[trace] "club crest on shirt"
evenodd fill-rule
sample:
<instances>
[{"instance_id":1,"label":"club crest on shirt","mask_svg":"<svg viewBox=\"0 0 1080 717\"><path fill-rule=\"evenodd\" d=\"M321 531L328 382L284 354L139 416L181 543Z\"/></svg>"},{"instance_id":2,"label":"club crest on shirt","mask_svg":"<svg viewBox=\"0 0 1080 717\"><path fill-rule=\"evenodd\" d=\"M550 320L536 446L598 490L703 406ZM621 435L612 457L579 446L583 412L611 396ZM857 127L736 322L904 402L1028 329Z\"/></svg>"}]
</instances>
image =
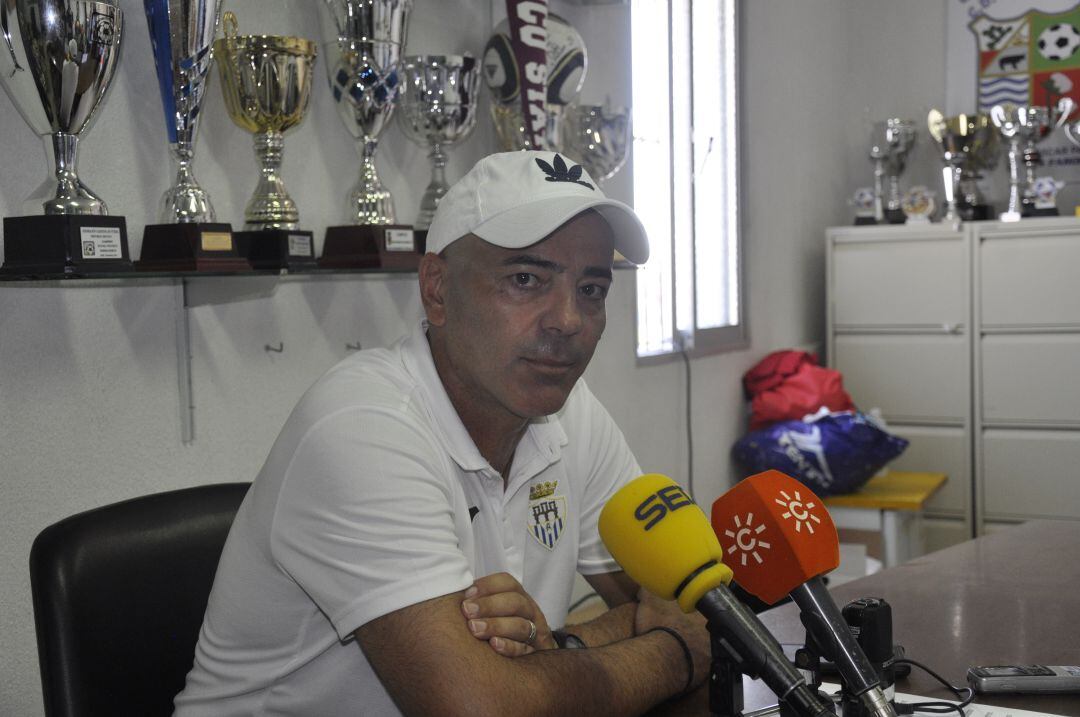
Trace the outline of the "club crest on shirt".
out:
<instances>
[{"instance_id":1,"label":"club crest on shirt","mask_svg":"<svg viewBox=\"0 0 1080 717\"><path fill-rule=\"evenodd\" d=\"M530 487L530 497L527 517L529 530L539 543L549 550L553 550L563 532L567 509L566 497L554 494L557 487L557 481L536 484Z\"/></svg>"}]
</instances>

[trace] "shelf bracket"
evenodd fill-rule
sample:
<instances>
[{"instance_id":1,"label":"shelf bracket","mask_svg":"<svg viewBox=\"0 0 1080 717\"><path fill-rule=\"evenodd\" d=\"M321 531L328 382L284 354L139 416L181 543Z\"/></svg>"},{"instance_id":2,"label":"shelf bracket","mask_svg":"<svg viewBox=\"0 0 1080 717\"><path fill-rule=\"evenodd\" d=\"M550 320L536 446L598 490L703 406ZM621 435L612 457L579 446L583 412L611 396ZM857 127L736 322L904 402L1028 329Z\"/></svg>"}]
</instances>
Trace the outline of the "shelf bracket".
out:
<instances>
[{"instance_id":1,"label":"shelf bracket","mask_svg":"<svg viewBox=\"0 0 1080 717\"><path fill-rule=\"evenodd\" d=\"M176 340L180 418L181 437L183 445L191 445L195 439L193 392L192 381L192 357L187 296L187 280L180 277L174 285L174 317Z\"/></svg>"}]
</instances>

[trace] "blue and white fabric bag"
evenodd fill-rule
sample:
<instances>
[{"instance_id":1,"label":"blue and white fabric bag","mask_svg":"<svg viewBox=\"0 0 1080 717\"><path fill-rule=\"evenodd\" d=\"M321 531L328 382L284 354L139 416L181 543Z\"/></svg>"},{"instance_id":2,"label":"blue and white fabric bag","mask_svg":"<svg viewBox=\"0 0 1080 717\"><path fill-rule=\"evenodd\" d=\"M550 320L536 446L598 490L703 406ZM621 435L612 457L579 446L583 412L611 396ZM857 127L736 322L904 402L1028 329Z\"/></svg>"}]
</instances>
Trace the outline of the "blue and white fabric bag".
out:
<instances>
[{"instance_id":1,"label":"blue and white fabric bag","mask_svg":"<svg viewBox=\"0 0 1080 717\"><path fill-rule=\"evenodd\" d=\"M816 414L806 416L801 420L781 421L747 434L736 442L732 451L733 458L749 476L772 468L797 478L821 497L852 492L858 489L889 462L901 454L909 444L907 440L889 433L881 420L875 416L854 411L829 412L826 407Z\"/></svg>"}]
</instances>

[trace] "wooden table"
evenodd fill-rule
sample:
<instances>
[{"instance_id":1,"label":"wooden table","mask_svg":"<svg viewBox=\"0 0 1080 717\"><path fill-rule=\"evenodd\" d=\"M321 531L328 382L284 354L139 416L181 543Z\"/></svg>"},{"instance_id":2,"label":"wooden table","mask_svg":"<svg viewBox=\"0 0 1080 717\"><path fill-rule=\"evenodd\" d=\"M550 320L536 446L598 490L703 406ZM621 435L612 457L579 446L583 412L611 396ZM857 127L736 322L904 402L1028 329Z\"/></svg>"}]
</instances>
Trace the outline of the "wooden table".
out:
<instances>
[{"instance_id":1,"label":"wooden table","mask_svg":"<svg viewBox=\"0 0 1080 717\"><path fill-rule=\"evenodd\" d=\"M964 685L967 666L975 664L1080 664L1080 521L1034 521L912 560L904 564L839 586L832 591L840 607L855 598L867 596L882 597L892 605L895 642L903 645L911 658L919 660L955 684ZM1080 695L977 696L975 702L1080 717ZM761 613L761 618L781 643L801 643L805 635L793 603ZM897 691L948 699L950 693L915 667L910 677L897 682ZM746 710L776 702L765 688L746 682Z\"/></svg>"},{"instance_id":2,"label":"wooden table","mask_svg":"<svg viewBox=\"0 0 1080 717\"><path fill-rule=\"evenodd\" d=\"M828 497L824 501L837 527L880 531L883 539L885 567L894 567L923 552L921 534L921 517L923 506L948 478L944 473L890 471L885 474L873 478L856 492Z\"/></svg>"}]
</instances>

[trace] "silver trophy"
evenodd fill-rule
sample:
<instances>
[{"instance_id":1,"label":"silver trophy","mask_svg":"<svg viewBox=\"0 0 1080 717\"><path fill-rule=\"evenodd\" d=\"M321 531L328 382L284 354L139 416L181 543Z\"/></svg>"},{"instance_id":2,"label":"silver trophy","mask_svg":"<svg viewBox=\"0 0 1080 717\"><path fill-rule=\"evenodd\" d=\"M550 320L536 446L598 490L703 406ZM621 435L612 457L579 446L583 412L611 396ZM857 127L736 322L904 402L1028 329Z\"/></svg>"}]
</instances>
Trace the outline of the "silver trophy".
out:
<instances>
[{"instance_id":1,"label":"silver trophy","mask_svg":"<svg viewBox=\"0 0 1080 717\"><path fill-rule=\"evenodd\" d=\"M847 204L853 208L855 216L854 223L856 225L876 224L875 211L875 204L876 196L872 187L859 187L853 193L851 197L847 200Z\"/></svg>"},{"instance_id":2,"label":"silver trophy","mask_svg":"<svg viewBox=\"0 0 1080 717\"><path fill-rule=\"evenodd\" d=\"M559 143L562 151L581 162L590 176L600 182L614 175L626 162L631 141L630 128L630 112L624 108L609 108L599 105L570 105L565 108L560 118Z\"/></svg>"},{"instance_id":3,"label":"silver trophy","mask_svg":"<svg viewBox=\"0 0 1080 717\"><path fill-rule=\"evenodd\" d=\"M1068 118L1044 106L1022 106L1006 104L992 106L990 114L991 120L1000 133L1008 142L1008 152L1010 187L1008 207L999 218L1004 221L1015 221L1025 216L1057 214L1057 209L1036 208L1035 179L1035 169L1043 163L1036 145L1048 135L1055 125L1062 123Z\"/></svg>"},{"instance_id":4,"label":"silver trophy","mask_svg":"<svg viewBox=\"0 0 1080 717\"><path fill-rule=\"evenodd\" d=\"M948 117L938 110L932 108L928 114L928 130L941 152L945 165L943 169L943 181L946 205L945 221L970 220L982 220L990 218L990 208L982 196L977 183L984 171L993 169L997 163L999 155L998 135L987 114L964 114Z\"/></svg>"},{"instance_id":5,"label":"silver trophy","mask_svg":"<svg viewBox=\"0 0 1080 717\"><path fill-rule=\"evenodd\" d=\"M911 120L891 118L874 124L869 149L869 155L874 164L875 216L877 222L902 223L906 220L901 205L902 201L899 182L899 178L905 168L906 158L915 141L915 126Z\"/></svg>"},{"instance_id":6,"label":"silver trophy","mask_svg":"<svg viewBox=\"0 0 1080 717\"><path fill-rule=\"evenodd\" d=\"M324 50L329 81L333 98L345 125L358 143L361 156L360 178L349 196L349 220L356 225L391 225L397 222L392 198L378 177L375 160L379 136L392 116L400 91L400 57L406 40L408 20L413 0L324 0Z\"/></svg>"},{"instance_id":7,"label":"silver trophy","mask_svg":"<svg viewBox=\"0 0 1080 717\"><path fill-rule=\"evenodd\" d=\"M192 173L194 145L213 56L212 49L218 22L221 0L143 0L156 67L171 154L176 167L176 178L173 186L166 191L160 202L159 220L164 223L194 223L215 221L215 213L207 193L199 186Z\"/></svg>"},{"instance_id":8,"label":"silver trophy","mask_svg":"<svg viewBox=\"0 0 1080 717\"><path fill-rule=\"evenodd\" d=\"M1064 132L1067 138L1073 145L1080 146L1080 121L1073 121L1073 116L1077 106L1076 102L1068 97L1062 97L1057 106L1057 109ZM1076 209L1074 213L1080 217L1080 209Z\"/></svg>"},{"instance_id":9,"label":"silver trophy","mask_svg":"<svg viewBox=\"0 0 1080 717\"><path fill-rule=\"evenodd\" d=\"M82 182L77 174L77 151L81 135L89 128L112 81L120 55L124 15L115 2L80 0L0 0L0 82L27 124L42 138L52 173L22 205L26 216L4 218L5 261L2 272L21 275L74 274L130 270L125 218L109 215L105 202Z\"/></svg>"},{"instance_id":10,"label":"silver trophy","mask_svg":"<svg viewBox=\"0 0 1080 717\"><path fill-rule=\"evenodd\" d=\"M403 65L403 86L398 120L406 135L412 140L431 149L429 156L432 164L432 178L421 201L419 214L414 225L417 230L426 230L429 226L439 202L449 188L445 176L446 155L443 148L464 140L475 128L478 106L479 66L475 58L468 55L426 55L405 58Z\"/></svg>"},{"instance_id":11,"label":"silver trophy","mask_svg":"<svg viewBox=\"0 0 1080 717\"><path fill-rule=\"evenodd\" d=\"M1073 115L1077 107L1077 103L1071 97L1064 97L1059 100L1056 109L1060 123L1067 138L1073 145L1080 146L1080 121L1073 122Z\"/></svg>"},{"instance_id":12,"label":"silver trophy","mask_svg":"<svg viewBox=\"0 0 1080 717\"><path fill-rule=\"evenodd\" d=\"M0 4L0 23L5 47L0 48L0 82L24 119L44 141L46 152L53 167L52 175L26 200L23 210L30 214L63 215L108 215L108 210L103 200L83 184L76 172L77 150L81 134L88 129L110 85L119 59L123 14L115 2L80 0L3 0Z\"/></svg>"}]
</instances>

